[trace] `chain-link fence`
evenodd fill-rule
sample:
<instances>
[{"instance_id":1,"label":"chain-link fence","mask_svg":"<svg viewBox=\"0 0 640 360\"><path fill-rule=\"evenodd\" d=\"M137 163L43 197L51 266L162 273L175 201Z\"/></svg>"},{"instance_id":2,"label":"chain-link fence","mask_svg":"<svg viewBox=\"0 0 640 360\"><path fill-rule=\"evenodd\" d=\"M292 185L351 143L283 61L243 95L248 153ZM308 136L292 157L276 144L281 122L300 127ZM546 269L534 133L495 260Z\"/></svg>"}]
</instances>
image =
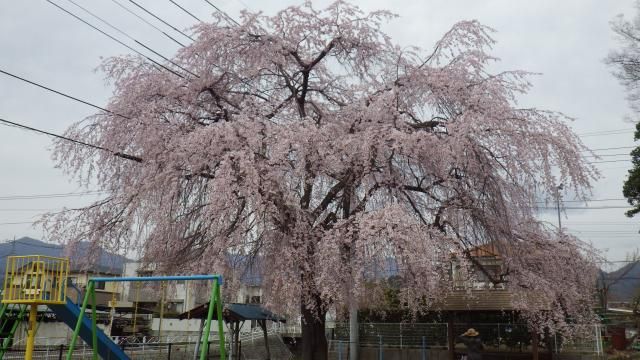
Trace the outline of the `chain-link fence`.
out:
<instances>
[{"instance_id":1,"label":"chain-link fence","mask_svg":"<svg viewBox=\"0 0 640 360\"><path fill-rule=\"evenodd\" d=\"M360 323L359 328L359 341L361 352L366 352L370 357L382 360L387 356L394 357L398 353L402 353L406 357L413 359L426 359L432 354L448 350L448 323ZM456 322L453 326L452 334L456 337L464 332L470 327L475 328L480 334L486 353L503 354L522 354L531 353L533 349L532 338L526 324L483 323L470 325ZM584 326L580 336L576 336L571 339L564 339L559 335L543 337L538 344L539 351L558 353L584 354L603 355L603 349L600 324ZM329 352L332 359L347 359L349 346L349 325L345 323L337 323L330 333ZM463 344L454 341L454 352L465 353L465 348Z\"/></svg>"}]
</instances>

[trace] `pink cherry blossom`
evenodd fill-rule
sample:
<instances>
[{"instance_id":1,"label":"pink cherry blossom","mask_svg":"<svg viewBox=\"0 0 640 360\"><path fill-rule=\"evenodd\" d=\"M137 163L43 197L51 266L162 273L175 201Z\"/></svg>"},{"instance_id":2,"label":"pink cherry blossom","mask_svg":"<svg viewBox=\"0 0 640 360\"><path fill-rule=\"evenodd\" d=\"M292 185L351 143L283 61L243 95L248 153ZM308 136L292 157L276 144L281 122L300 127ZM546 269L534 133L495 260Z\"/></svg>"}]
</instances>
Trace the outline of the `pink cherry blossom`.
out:
<instances>
[{"instance_id":1,"label":"pink cherry blossom","mask_svg":"<svg viewBox=\"0 0 640 360\"><path fill-rule=\"evenodd\" d=\"M73 243L84 240L109 249L135 250L168 273L223 273L228 297L246 278L246 268L253 258L264 288L267 305L280 312L302 312L306 359L325 359L324 315L329 308L344 308L351 297L375 302L392 259L404 286L400 297L414 309L438 304L452 290L451 263L455 257L470 279L477 265L469 251L481 244L494 243L505 263L503 275L490 280L505 283L514 294L514 304L535 327L567 331L568 317L574 322L591 322L595 254L588 245L548 227L536 218L537 200L554 198L556 184L562 183L580 198L586 198L597 173L582 155L586 148L567 125L568 118L557 112L518 107L516 99L530 88L526 71L488 72L493 30L473 21L460 21L430 50L400 48L380 27L395 16L385 11L366 13L341 0L320 11L307 4L287 8L271 17L256 13L244 12L241 27L230 27L220 19L195 26L196 41L179 52L173 60L197 76L185 74L182 79L135 56L109 58L101 67L116 88L107 108L115 114L99 113L76 124L65 134L113 150L108 152L59 141L53 155L60 167L84 184L96 184L109 195L90 207L47 216L42 220L52 237Z\"/></svg>"}]
</instances>

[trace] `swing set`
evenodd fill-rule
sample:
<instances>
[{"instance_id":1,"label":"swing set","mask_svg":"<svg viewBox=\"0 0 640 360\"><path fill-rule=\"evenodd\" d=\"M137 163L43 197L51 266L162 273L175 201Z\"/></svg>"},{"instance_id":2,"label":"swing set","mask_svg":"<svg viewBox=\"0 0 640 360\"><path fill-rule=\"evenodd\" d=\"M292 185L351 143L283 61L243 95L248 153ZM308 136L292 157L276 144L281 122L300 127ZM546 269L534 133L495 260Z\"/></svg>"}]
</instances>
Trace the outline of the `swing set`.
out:
<instances>
[{"instance_id":1,"label":"swing set","mask_svg":"<svg viewBox=\"0 0 640 360\"><path fill-rule=\"evenodd\" d=\"M200 342L200 360L206 360L209 348L209 338L213 316L214 308L216 309L216 316L218 328L219 346L220 358L225 359L225 345L220 288L222 284L222 275L192 275L190 276L161 276L139 277L98 277L89 279L80 312L69 347L66 359L71 360L76 343L82 327L82 321L86 313L87 306L90 300L92 310L91 315L92 341L91 346L93 350L93 359L98 360L98 345L96 309L96 283L119 282L136 282L137 285L141 282L161 282L163 290L163 300L164 298L164 286L166 281L182 281L197 280L212 281L207 317ZM134 332L137 315L137 302L136 304L134 318ZM161 318L162 320L163 307L161 303ZM136 288L136 298L139 286ZM112 302L112 309L114 305Z\"/></svg>"}]
</instances>

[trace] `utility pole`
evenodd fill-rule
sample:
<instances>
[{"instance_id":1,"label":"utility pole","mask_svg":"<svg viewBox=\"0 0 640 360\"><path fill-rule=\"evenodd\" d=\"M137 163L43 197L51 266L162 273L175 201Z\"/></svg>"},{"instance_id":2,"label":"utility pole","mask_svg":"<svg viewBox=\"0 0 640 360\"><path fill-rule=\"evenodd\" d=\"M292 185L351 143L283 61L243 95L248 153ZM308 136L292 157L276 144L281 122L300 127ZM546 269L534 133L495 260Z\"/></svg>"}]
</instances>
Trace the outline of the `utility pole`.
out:
<instances>
[{"instance_id":1,"label":"utility pole","mask_svg":"<svg viewBox=\"0 0 640 360\"><path fill-rule=\"evenodd\" d=\"M350 300L349 309L349 360L358 360L359 342L359 332L358 309L358 304L356 298L352 295Z\"/></svg>"},{"instance_id":2,"label":"utility pole","mask_svg":"<svg viewBox=\"0 0 640 360\"><path fill-rule=\"evenodd\" d=\"M561 194L560 191L563 190L563 185L562 183L556 187L556 201L557 209L558 223L558 227L560 233L562 230L561 219L560 202L560 198Z\"/></svg>"}]
</instances>

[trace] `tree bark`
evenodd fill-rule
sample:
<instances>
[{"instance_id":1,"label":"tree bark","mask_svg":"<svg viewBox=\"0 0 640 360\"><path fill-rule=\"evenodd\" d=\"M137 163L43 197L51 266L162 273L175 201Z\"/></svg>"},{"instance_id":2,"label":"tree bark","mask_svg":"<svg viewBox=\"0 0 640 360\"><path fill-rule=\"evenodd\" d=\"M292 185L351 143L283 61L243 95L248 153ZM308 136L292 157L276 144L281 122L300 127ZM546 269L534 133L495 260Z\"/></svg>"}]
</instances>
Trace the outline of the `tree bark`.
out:
<instances>
[{"instance_id":1,"label":"tree bark","mask_svg":"<svg viewBox=\"0 0 640 360\"><path fill-rule=\"evenodd\" d=\"M303 304L301 308L302 322L302 360L327 360L327 342L325 332L325 321L326 311L322 309L313 310L308 308Z\"/></svg>"}]
</instances>

